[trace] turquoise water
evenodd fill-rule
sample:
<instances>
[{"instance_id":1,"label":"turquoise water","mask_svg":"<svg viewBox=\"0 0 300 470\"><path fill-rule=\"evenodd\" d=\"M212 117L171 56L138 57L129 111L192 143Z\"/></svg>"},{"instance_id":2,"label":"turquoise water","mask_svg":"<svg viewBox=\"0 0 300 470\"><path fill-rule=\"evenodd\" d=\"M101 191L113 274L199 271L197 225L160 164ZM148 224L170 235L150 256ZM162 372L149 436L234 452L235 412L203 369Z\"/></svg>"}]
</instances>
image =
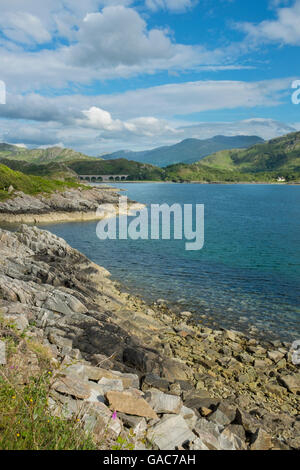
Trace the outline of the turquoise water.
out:
<instances>
[{"instance_id":1,"label":"turquoise water","mask_svg":"<svg viewBox=\"0 0 300 470\"><path fill-rule=\"evenodd\" d=\"M205 204L205 244L201 251L188 251L184 250L185 240L110 240L100 241L96 235L96 222L53 224L43 227L62 237L97 263L107 268L115 279L121 282L124 287L150 301L160 298L168 300L174 308L191 310L203 322L247 331L251 326L255 326L265 335L288 340L300 338L299 312L300 262L300 187L283 185L221 185L133 183L121 183L114 186L126 189L128 197L147 204L154 203Z\"/></svg>"}]
</instances>

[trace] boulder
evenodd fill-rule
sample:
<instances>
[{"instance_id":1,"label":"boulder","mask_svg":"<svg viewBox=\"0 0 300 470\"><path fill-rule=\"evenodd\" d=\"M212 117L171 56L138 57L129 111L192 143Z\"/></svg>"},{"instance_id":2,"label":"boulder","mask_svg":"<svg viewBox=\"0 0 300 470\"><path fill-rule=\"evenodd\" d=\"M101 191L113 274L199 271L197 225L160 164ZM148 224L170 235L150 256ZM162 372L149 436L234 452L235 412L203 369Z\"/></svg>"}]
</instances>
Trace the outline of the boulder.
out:
<instances>
[{"instance_id":1,"label":"boulder","mask_svg":"<svg viewBox=\"0 0 300 470\"><path fill-rule=\"evenodd\" d=\"M148 404L146 400L133 394L132 392L109 391L106 395L108 401L112 409L126 414L144 417L147 418L157 419L157 415L153 408Z\"/></svg>"},{"instance_id":2,"label":"boulder","mask_svg":"<svg viewBox=\"0 0 300 470\"><path fill-rule=\"evenodd\" d=\"M145 397L147 401L157 414L178 414L181 409L183 404L181 399L177 396L163 393L159 390L153 389L149 389L151 390L147 391Z\"/></svg>"},{"instance_id":3,"label":"boulder","mask_svg":"<svg viewBox=\"0 0 300 470\"><path fill-rule=\"evenodd\" d=\"M174 450L180 446L186 443L193 442L196 438L195 434L190 430L183 417L179 415L173 416L168 416L159 421L158 423L148 429L147 434L147 438L150 442L154 444L161 450Z\"/></svg>"}]
</instances>

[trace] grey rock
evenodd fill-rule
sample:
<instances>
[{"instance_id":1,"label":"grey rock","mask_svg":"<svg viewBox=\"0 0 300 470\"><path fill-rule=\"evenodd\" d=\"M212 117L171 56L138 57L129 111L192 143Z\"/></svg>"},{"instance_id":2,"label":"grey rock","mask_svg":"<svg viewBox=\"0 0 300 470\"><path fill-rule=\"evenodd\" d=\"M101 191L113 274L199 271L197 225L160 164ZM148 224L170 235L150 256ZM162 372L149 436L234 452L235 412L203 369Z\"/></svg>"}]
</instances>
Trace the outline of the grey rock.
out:
<instances>
[{"instance_id":1,"label":"grey rock","mask_svg":"<svg viewBox=\"0 0 300 470\"><path fill-rule=\"evenodd\" d=\"M147 437L150 442L155 444L159 449L164 450L174 450L178 447L186 443L194 441L196 437L194 433L190 430L183 417L178 415L173 416L168 416L162 419L154 426L149 428L147 432Z\"/></svg>"}]
</instances>

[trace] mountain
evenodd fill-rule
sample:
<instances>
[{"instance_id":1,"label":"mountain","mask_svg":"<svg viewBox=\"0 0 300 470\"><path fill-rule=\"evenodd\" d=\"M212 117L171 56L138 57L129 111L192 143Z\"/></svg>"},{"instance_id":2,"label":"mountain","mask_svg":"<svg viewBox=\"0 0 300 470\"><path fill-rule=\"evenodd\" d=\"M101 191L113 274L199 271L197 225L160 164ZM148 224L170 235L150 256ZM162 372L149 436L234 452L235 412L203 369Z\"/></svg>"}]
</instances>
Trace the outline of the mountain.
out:
<instances>
[{"instance_id":1,"label":"mountain","mask_svg":"<svg viewBox=\"0 0 300 470\"><path fill-rule=\"evenodd\" d=\"M88 160L94 158L68 148L55 147L51 147L44 149L34 149L30 150L26 148L21 147L4 143L0 143L0 158L26 161L27 162L37 164L46 164L52 162L64 162L72 160Z\"/></svg>"},{"instance_id":2,"label":"mountain","mask_svg":"<svg viewBox=\"0 0 300 470\"><path fill-rule=\"evenodd\" d=\"M230 137L219 135L211 138L202 140L193 138L186 139L174 145L155 148L151 150L134 152L127 150L123 150L109 154L101 155L104 159L109 160L123 158L146 163L162 167L177 163L192 163L198 161L204 157L220 150L236 148L246 148L263 141L260 137L254 136L234 136Z\"/></svg>"},{"instance_id":3,"label":"mountain","mask_svg":"<svg viewBox=\"0 0 300 470\"><path fill-rule=\"evenodd\" d=\"M291 181L300 179L300 132L294 132L278 138L269 140L268 142L257 144L247 149L241 149L223 150L202 159L194 164L190 165L181 164L169 166L165 169L169 179L178 180L201 181L206 178L210 181L248 181L253 180L258 181L268 181L275 180L281 176Z\"/></svg>"}]
</instances>

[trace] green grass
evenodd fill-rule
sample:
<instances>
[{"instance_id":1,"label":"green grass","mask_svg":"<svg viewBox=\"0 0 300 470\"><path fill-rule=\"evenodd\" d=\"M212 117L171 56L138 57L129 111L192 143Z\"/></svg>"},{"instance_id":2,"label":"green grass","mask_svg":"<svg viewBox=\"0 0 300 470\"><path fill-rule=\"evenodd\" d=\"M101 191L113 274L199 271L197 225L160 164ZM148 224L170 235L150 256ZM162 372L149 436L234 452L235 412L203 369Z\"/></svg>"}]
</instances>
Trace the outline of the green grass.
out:
<instances>
[{"instance_id":1,"label":"green grass","mask_svg":"<svg viewBox=\"0 0 300 470\"><path fill-rule=\"evenodd\" d=\"M91 436L87 435L80 425L82 424L75 419L64 419L51 415L48 408L49 382L49 375L45 373L38 377L30 379L29 383L23 386L16 384L16 372L0 367L0 450L95 450L96 446Z\"/></svg>"},{"instance_id":2,"label":"green grass","mask_svg":"<svg viewBox=\"0 0 300 470\"><path fill-rule=\"evenodd\" d=\"M72 181L64 181L52 180L37 176L32 176L26 175L18 171L11 170L11 169L4 165L0 164L0 200L4 200L14 195L8 193L9 186L13 186L14 190L21 191L27 194L34 195L41 193L51 193L58 190L61 191L67 188L74 188L82 186Z\"/></svg>"}]
</instances>

